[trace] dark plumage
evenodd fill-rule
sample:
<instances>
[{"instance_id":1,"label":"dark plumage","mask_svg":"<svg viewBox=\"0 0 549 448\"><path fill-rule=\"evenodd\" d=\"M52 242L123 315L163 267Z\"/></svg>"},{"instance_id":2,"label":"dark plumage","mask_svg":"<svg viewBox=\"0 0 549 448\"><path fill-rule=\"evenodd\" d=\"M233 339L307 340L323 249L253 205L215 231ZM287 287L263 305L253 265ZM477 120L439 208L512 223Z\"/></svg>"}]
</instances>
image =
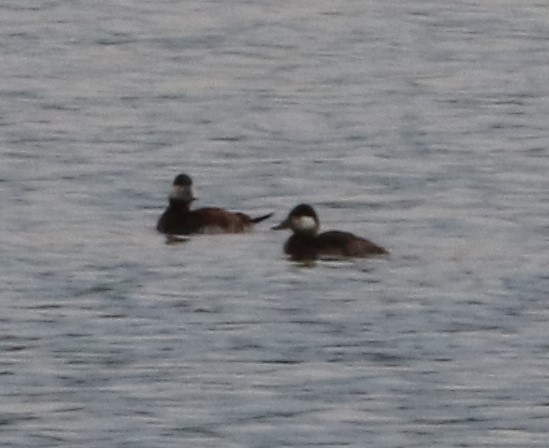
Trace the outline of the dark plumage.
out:
<instances>
[{"instance_id":1,"label":"dark plumage","mask_svg":"<svg viewBox=\"0 0 549 448\"><path fill-rule=\"evenodd\" d=\"M162 233L179 235L221 233L239 233L251 230L253 225L270 217L272 213L253 218L243 213L237 212L231 212L221 208L208 207L191 210L190 206L193 201L197 199L194 193L191 178L185 174L180 174L174 179L171 193L169 197L169 205L160 217L157 224L157 230Z\"/></svg>"},{"instance_id":2,"label":"dark plumage","mask_svg":"<svg viewBox=\"0 0 549 448\"><path fill-rule=\"evenodd\" d=\"M289 255L291 259L296 261L313 260L320 258L345 257L365 257L375 255L389 254L387 250L365 239L348 232L333 230L318 234L320 224L317 214L309 204L298 204L289 214L285 220L273 228L274 230L290 228L293 233L284 245L284 253Z\"/></svg>"}]
</instances>

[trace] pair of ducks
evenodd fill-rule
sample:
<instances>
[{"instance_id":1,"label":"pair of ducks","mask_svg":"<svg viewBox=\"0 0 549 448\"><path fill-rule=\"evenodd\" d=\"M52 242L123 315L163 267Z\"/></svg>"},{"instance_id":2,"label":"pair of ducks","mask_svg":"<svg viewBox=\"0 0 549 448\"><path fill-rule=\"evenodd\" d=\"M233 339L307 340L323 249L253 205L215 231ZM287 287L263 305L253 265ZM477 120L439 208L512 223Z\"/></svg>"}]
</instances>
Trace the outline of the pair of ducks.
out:
<instances>
[{"instance_id":1,"label":"pair of ducks","mask_svg":"<svg viewBox=\"0 0 549 448\"><path fill-rule=\"evenodd\" d=\"M309 204L299 204L291 210L286 219L272 228L276 230L283 229L291 229L294 234L285 242L284 251L293 261L306 261L321 258L344 257L362 257L387 254L387 250L363 238L357 237L351 233L335 230L319 233L320 222L314 209ZM169 205L160 217L157 224L157 230L170 236L177 235L225 233L239 233L251 230L254 225L272 216L272 213L253 218L243 213L237 212L230 212L224 209L207 207L191 210L189 205L197 199L194 192L192 180L187 174L180 174L174 179L169 199Z\"/></svg>"}]
</instances>

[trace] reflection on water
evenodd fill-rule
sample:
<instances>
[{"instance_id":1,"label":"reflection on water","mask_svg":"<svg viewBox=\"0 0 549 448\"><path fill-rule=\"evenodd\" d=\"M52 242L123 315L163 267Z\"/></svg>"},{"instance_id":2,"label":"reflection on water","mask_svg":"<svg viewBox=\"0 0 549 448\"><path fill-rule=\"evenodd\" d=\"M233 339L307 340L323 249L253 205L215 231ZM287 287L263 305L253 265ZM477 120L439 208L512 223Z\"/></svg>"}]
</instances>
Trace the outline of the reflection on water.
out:
<instances>
[{"instance_id":1,"label":"reflection on water","mask_svg":"<svg viewBox=\"0 0 549 448\"><path fill-rule=\"evenodd\" d=\"M519 4L381 1L355 2L155 2L134 1L117 4L19 1L0 5L2 67L0 95L0 194L3 206L0 234L3 279L0 336L0 434L5 446L202 446L207 447L352 446L546 447L548 404L547 208L548 172L547 6L530 0ZM200 193L199 206L220 206L253 214L273 209L276 215L246 235L201 236L170 245L153 228L166 203L167 188L177 172L191 173ZM313 204L322 217L323 230L341 228L372 239L391 250L390 258L320 262L306 267L286 261L281 250L287 236L269 229L300 201Z\"/></svg>"}]
</instances>

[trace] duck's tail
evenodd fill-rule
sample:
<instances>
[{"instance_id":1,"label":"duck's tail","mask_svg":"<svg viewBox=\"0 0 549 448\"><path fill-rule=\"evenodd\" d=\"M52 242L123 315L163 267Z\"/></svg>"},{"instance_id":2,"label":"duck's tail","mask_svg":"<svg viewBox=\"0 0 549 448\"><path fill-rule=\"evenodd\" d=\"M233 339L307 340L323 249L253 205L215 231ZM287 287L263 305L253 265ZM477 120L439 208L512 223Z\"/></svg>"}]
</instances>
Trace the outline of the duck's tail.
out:
<instances>
[{"instance_id":1,"label":"duck's tail","mask_svg":"<svg viewBox=\"0 0 549 448\"><path fill-rule=\"evenodd\" d=\"M271 217L274 213L272 212L258 217L256 217L251 219L252 223L258 223Z\"/></svg>"}]
</instances>

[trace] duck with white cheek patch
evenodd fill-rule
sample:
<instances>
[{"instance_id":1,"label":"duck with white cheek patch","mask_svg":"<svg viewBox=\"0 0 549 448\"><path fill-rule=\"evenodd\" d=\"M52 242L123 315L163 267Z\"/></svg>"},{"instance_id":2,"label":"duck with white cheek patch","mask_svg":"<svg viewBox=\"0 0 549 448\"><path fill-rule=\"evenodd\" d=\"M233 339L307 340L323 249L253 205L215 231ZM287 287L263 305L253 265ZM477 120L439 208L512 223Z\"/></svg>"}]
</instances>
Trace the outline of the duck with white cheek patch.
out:
<instances>
[{"instance_id":1,"label":"duck with white cheek patch","mask_svg":"<svg viewBox=\"0 0 549 448\"><path fill-rule=\"evenodd\" d=\"M207 234L222 233L240 233L250 231L256 223L260 222L270 217L272 213L253 218L241 212L231 212L221 208L213 207L200 208L195 210L190 209L191 203L197 199L193 186L192 180L187 174L180 174L174 179L169 197L169 205L160 217L156 227L159 232L169 235Z\"/></svg>"},{"instance_id":2,"label":"duck with white cheek patch","mask_svg":"<svg viewBox=\"0 0 549 448\"><path fill-rule=\"evenodd\" d=\"M333 230L318 234L320 223L314 208L307 204L299 204L291 210L286 219L278 225L272 228L276 230L283 229L291 229L293 233L284 245L284 253L295 261L309 261L319 259L349 257L365 257L389 254L386 249L358 236L348 232Z\"/></svg>"}]
</instances>

